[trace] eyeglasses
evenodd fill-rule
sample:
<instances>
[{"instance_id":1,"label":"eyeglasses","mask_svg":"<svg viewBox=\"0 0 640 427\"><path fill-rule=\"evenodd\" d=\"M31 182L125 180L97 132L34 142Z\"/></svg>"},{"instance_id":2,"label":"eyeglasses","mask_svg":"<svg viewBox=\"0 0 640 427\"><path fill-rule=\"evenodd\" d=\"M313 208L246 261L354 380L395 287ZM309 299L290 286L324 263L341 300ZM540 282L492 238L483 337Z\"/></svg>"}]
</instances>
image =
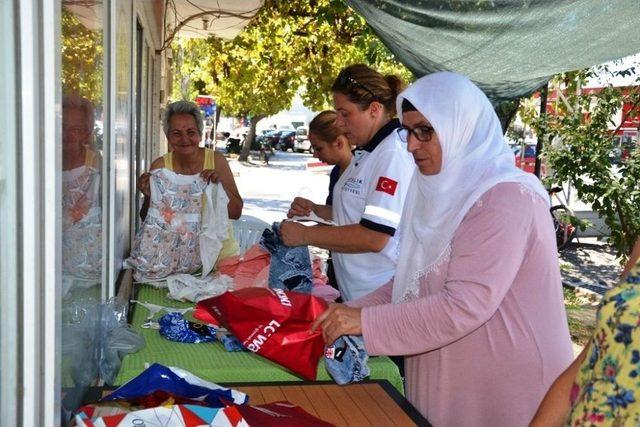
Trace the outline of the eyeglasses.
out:
<instances>
[{"instance_id":1,"label":"eyeglasses","mask_svg":"<svg viewBox=\"0 0 640 427\"><path fill-rule=\"evenodd\" d=\"M411 133L415 136L417 140L424 143L429 142L432 138L435 131L432 126L421 125L416 127L412 129L405 126L402 126L396 130L402 142L408 142L409 136Z\"/></svg>"},{"instance_id":2,"label":"eyeglasses","mask_svg":"<svg viewBox=\"0 0 640 427\"><path fill-rule=\"evenodd\" d=\"M355 88L359 88L367 92L372 98L376 98L376 97L372 90L365 85L359 82L353 77L351 76L349 72L344 72L339 75L338 80L338 84L343 87L348 88L348 87Z\"/></svg>"}]
</instances>

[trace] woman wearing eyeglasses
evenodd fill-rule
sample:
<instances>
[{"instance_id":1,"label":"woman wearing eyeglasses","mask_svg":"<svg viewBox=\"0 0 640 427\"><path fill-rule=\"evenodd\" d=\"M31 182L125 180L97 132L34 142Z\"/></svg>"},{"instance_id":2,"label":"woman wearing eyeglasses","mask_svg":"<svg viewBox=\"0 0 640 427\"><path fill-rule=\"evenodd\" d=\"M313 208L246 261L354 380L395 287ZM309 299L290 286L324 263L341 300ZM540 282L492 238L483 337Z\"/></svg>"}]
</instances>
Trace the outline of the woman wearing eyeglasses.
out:
<instances>
[{"instance_id":1,"label":"woman wearing eyeglasses","mask_svg":"<svg viewBox=\"0 0 640 427\"><path fill-rule=\"evenodd\" d=\"M283 242L289 246L310 245L331 250L335 273L343 300L347 301L364 296L390 280L394 275L397 259L399 237L396 231L399 225L408 185L415 168L396 131L399 126L395 109L396 96L402 88L402 83L397 76L384 76L365 65L357 64L343 69L332 86L335 109L337 113L337 123L351 144L356 146L351 161L334 186L332 206L318 205L304 198L295 198L288 213L289 218L295 215L307 216L312 211L322 217L333 220L337 225L333 227L320 226L308 227L292 222L285 222L281 228Z\"/></svg>"},{"instance_id":2,"label":"woman wearing eyeglasses","mask_svg":"<svg viewBox=\"0 0 640 427\"><path fill-rule=\"evenodd\" d=\"M455 73L433 73L418 80L397 98L403 126L400 131L418 168L410 186L400 230L402 238L398 266L393 280L367 296L346 305L334 304L312 326L320 327L327 344L344 335L362 335L369 355L405 355L406 396L434 426L527 426L551 382L572 362L572 349L564 306L553 224L548 213L548 196L536 177L515 167L512 153L504 140L500 123L488 99L470 80Z\"/></svg>"}]
</instances>

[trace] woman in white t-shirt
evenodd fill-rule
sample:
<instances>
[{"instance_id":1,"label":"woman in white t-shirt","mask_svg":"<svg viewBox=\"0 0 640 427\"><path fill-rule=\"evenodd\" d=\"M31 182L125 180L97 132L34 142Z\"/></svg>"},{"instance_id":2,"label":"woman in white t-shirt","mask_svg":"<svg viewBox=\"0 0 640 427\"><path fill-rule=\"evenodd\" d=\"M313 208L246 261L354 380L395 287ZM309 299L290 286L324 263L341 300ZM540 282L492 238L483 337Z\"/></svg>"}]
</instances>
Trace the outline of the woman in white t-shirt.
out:
<instances>
[{"instance_id":1,"label":"woman in white t-shirt","mask_svg":"<svg viewBox=\"0 0 640 427\"><path fill-rule=\"evenodd\" d=\"M397 259L399 237L397 231L408 186L415 168L408 152L395 131L399 126L395 109L396 96L402 89L402 81L396 76L384 76L366 65L356 64L341 70L332 87L338 125L355 148L350 164L341 175L334 188L332 205L318 205L307 199L297 197L292 203L287 216L306 216L312 212L337 224L331 227L323 226L308 227L292 222L285 222L281 228L283 242L290 246L311 245L332 251L335 271L342 298L346 301L366 295L388 281L394 275Z\"/></svg>"}]
</instances>

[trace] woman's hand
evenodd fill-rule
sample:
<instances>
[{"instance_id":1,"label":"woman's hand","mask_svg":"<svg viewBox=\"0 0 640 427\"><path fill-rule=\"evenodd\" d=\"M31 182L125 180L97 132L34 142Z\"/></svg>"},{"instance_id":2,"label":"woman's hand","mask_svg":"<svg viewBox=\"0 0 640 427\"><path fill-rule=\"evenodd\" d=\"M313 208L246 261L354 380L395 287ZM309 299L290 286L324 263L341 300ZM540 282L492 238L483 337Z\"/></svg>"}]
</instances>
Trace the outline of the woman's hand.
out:
<instances>
[{"instance_id":1,"label":"woman's hand","mask_svg":"<svg viewBox=\"0 0 640 427\"><path fill-rule=\"evenodd\" d=\"M330 345L341 336L346 335L362 335L361 318L361 308L357 308L349 307L343 304L331 304L328 309L317 318L311 326L311 330L314 331L320 326L325 342Z\"/></svg>"},{"instance_id":2,"label":"woman's hand","mask_svg":"<svg viewBox=\"0 0 640 427\"><path fill-rule=\"evenodd\" d=\"M146 173L141 174L136 183L137 189L139 191L147 198L151 197L150 196L150 178L151 174L148 172L144 172Z\"/></svg>"},{"instance_id":3,"label":"woman's hand","mask_svg":"<svg viewBox=\"0 0 640 427\"><path fill-rule=\"evenodd\" d=\"M283 221L280 225L280 237L283 243L287 246L293 247L296 246L302 246L307 244L305 236L305 232L307 227L303 225L296 222L290 221Z\"/></svg>"},{"instance_id":4,"label":"woman's hand","mask_svg":"<svg viewBox=\"0 0 640 427\"><path fill-rule=\"evenodd\" d=\"M315 209L316 204L307 199L300 197L296 197L293 201L287 214L288 219L294 216L309 216L311 212Z\"/></svg>"},{"instance_id":5,"label":"woman's hand","mask_svg":"<svg viewBox=\"0 0 640 427\"><path fill-rule=\"evenodd\" d=\"M216 183L220 182L221 178L217 171L213 169L204 169L200 174L201 178L207 182L211 182Z\"/></svg>"}]
</instances>

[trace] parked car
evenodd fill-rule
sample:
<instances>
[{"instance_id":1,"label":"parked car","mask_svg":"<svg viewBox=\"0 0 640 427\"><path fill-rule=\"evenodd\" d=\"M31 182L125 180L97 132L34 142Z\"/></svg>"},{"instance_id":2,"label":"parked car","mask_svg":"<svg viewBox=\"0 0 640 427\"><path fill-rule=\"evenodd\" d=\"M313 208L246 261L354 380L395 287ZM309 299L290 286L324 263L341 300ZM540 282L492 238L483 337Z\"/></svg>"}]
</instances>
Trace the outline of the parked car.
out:
<instances>
[{"instance_id":1,"label":"parked car","mask_svg":"<svg viewBox=\"0 0 640 427\"><path fill-rule=\"evenodd\" d=\"M313 153L313 149L308 137L308 126L301 126L296 129L296 140L294 144L294 151L299 152L308 151L309 153Z\"/></svg>"},{"instance_id":2,"label":"parked car","mask_svg":"<svg viewBox=\"0 0 640 427\"><path fill-rule=\"evenodd\" d=\"M283 151L290 149L294 152L294 145L296 138L296 130L283 130L280 134L278 144L279 149Z\"/></svg>"},{"instance_id":3,"label":"parked car","mask_svg":"<svg viewBox=\"0 0 640 427\"><path fill-rule=\"evenodd\" d=\"M529 144L524 147L524 157L522 154L522 146L513 146L516 167L520 168L526 172L533 173L535 172L536 150L536 145L532 144ZM541 167L541 175L545 175L546 168L544 164Z\"/></svg>"}]
</instances>

